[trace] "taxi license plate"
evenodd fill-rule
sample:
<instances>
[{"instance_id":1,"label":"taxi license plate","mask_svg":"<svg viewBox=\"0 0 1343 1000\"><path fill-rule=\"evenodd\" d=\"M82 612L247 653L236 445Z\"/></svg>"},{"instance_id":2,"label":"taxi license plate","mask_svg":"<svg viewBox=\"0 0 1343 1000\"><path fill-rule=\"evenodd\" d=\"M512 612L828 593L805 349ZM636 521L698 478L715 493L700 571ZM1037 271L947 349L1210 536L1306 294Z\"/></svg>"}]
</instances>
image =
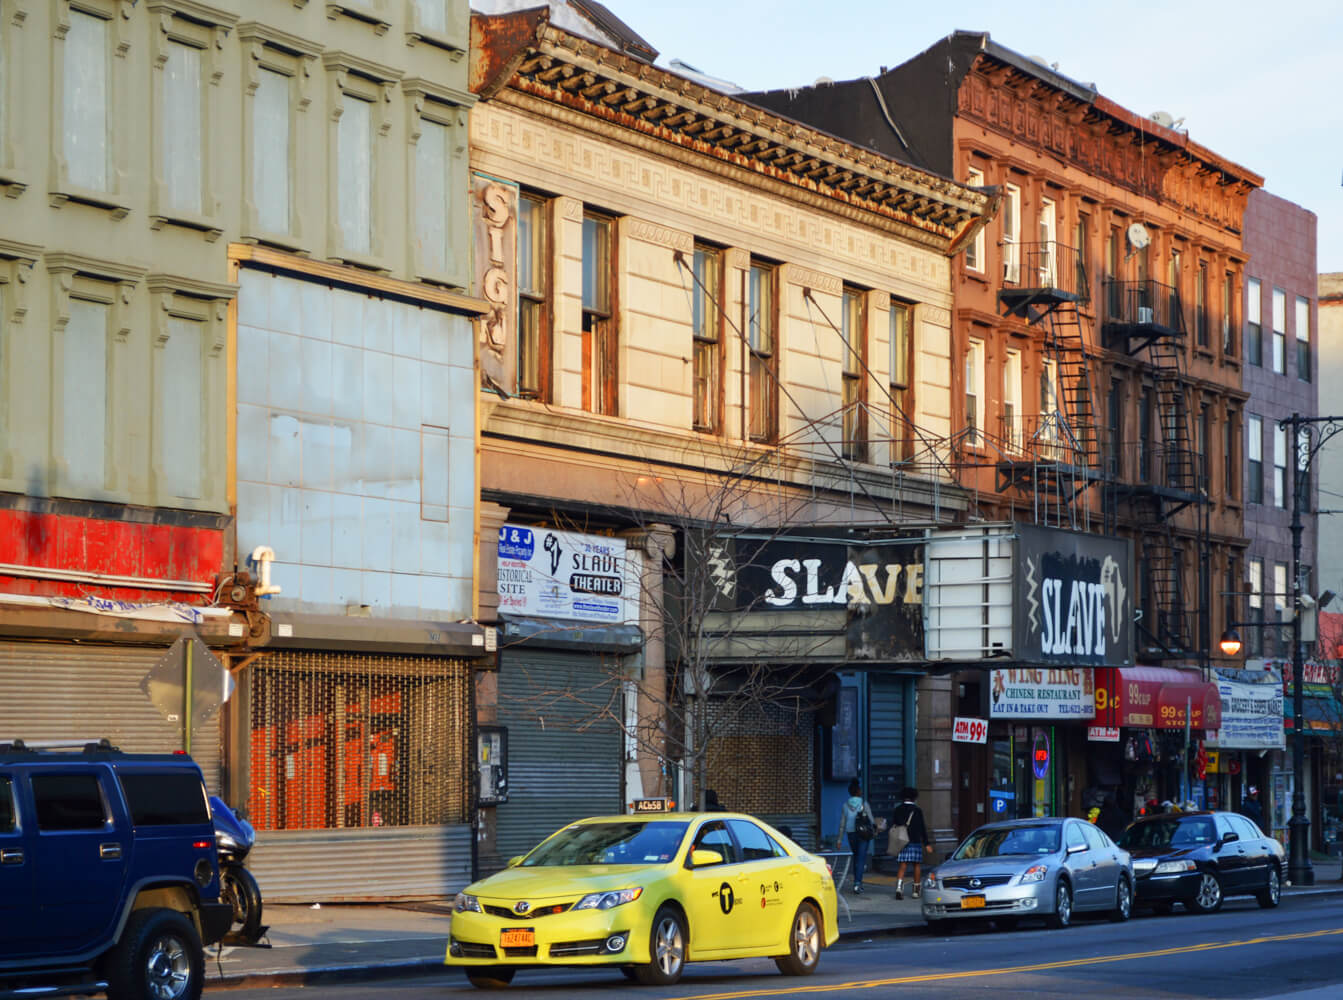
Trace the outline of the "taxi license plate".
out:
<instances>
[{"instance_id":1,"label":"taxi license plate","mask_svg":"<svg viewBox=\"0 0 1343 1000\"><path fill-rule=\"evenodd\" d=\"M509 928L501 931L501 939L500 943L502 947L530 947L535 945L534 928Z\"/></svg>"},{"instance_id":2,"label":"taxi license plate","mask_svg":"<svg viewBox=\"0 0 1343 1000\"><path fill-rule=\"evenodd\" d=\"M985 907L986 898L982 895L971 895L962 897L961 902L961 909L977 909Z\"/></svg>"}]
</instances>

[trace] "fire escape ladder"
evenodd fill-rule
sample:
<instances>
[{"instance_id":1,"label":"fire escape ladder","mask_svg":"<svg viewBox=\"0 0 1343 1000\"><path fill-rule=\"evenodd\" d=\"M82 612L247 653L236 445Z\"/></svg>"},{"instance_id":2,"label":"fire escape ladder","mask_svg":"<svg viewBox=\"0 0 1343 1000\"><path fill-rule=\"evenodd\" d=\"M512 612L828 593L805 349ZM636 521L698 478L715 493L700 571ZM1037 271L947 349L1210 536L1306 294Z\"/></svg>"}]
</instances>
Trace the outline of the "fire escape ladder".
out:
<instances>
[{"instance_id":1,"label":"fire escape ladder","mask_svg":"<svg viewBox=\"0 0 1343 1000\"><path fill-rule=\"evenodd\" d=\"M1158 421L1162 444L1160 456L1160 481L1167 487L1180 493L1193 494L1198 492L1197 459L1191 444L1189 417L1185 388L1183 343L1166 338L1156 338L1147 347L1153 369Z\"/></svg>"},{"instance_id":2,"label":"fire escape ladder","mask_svg":"<svg viewBox=\"0 0 1343 1000\"><path fill-rule=\"evenodd\" d=\"M1150 585L1154 621L1144 623L1144 629L1153 642L1171 656L1182 656L1190 647L1187 617L1182 586L1183 552L1169 519L1159 517L1151 530L1142 535L1142 556Z\"/></svg>"}]
</instances>

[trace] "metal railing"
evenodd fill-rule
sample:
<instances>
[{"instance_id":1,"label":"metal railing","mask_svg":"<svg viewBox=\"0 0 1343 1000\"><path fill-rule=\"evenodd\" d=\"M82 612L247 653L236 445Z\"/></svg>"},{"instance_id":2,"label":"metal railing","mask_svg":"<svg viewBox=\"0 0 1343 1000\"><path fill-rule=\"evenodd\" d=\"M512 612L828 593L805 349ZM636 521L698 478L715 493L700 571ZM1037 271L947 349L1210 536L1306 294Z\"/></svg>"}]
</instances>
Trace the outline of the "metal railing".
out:
<instances>
[{"instance_id":1,"label":"metal railing","mask_svg":"<svg viewBox=\"0 0 1343 1000\"><path fill-rule=\"evenodd\" d=\"M1105 450L1105 478L1120 482L1156 486L1189 491L1195 491L1206 488L1207 458L1190 447L1169 446L1161 443L1128 441L1117 445L1108 445Z\"/></svg>"},{"instance_id":2,"label":"metal railing","mask_svg":"<svg viewBox=\"0 0 1343 1000\"><path fill-rule=\"evenodd\" d=\"M998 438L1004 451L1010 456L1018 456L1027 460L1084 466L1089 464L1085 449L1063 413L1056 411L1046 414L1023 414L999 418Z\"/></svg>"},{"instance_id":3,"label":"metal railing","mask_svg":"<svg viewBox=\"0 0 1343 1000\"><path fill-rule=\"evenodd\" d=\"M1104 309L1102 321L1106 324L1163 328L1182 335L1187 331L1182 300L1177 288L1152 279L1133 281L1122 281L1106 278L1102 284Z\"/></svg>"},{"instance_id":4,"label":"metal railing","mask_svg":"<svg viewBox=\"0 0 1343 1000\"><path fill-rule=\"evenodd\" d=\"M1000 244L1003 264L1002 288L1007 289L1040 289L1076 295L1079 301L1090 301L1089 283L1080 251L1054 240L1036 243L1004 242Z\"/></svg>"}]
</instances>

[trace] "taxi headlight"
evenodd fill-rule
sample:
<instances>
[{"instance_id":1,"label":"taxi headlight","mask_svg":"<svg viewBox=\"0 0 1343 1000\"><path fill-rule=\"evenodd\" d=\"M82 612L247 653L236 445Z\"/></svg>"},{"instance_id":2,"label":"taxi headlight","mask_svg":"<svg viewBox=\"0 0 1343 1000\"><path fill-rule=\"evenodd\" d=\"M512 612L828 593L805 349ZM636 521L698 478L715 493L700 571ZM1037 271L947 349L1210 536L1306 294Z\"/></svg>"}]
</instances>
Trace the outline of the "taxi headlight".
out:
<instances>
[{"instance_id":1,"label":"taxi headlight","mask_svg":"<svg viewBox=\"0 0 1343 1000\"><path fill-rule=\"evenodd\" d=\"M482 912L478 899L474 896L459 892L454 898L453 907L454 912L460 912L469 911L478 913Z\"/></svg>"},{"instance_id":2,"label":"taxi headlight","mask_svg":"<svg viewBox=\"0 0 1343 1000\"><path fill-rule=\"evenodd\" d=\"M1034 883L1043 881L1048 870L1048 866L1041 864L1037 864L1027 869L1022 875L1020 879L1020 884Z\"/></svg>"},{"instance_id":3,"label":"taxi headlight","mask_svg":"<svg viewBox=\"0 0 1343 1000\"><path fill-rule=\"evenodd\" d=\"M578 910L594 909L605 910L636 900L642 894L642 886L620 890L589 894L580 899L573 909Z\"/></svg>"},{"instance_id":4,"label":"taxi headlight","mask_svg":"<svg viewBox=\"0 0 1343 1000\"><path fill-rule=\"evenodd\" d=\"M1153 874L1170 874L1197 870L1197 866L1195 862L1191 860L1186 859L1182 860L1160 862L1157 866Z\"/></svg>"}]
</instances>

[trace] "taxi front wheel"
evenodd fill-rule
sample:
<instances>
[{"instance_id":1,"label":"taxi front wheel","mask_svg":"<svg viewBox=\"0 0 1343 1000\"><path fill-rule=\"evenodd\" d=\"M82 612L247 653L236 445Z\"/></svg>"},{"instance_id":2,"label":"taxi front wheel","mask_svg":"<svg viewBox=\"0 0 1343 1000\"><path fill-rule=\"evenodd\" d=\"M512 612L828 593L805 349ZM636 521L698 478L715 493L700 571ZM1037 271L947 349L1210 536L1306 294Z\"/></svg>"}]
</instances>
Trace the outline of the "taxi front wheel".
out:
<instances>
[{"instance_id":1,"label":"taxi front wheel","mask_svg":"<svg viewBox=\"0 0 1343 1000\"><path fill-rule=\"evenodd\" d=\"M503 966L466 967L466 976L473 986L484 989L501 989L507 987L511 982L515 973L515 969Z\"/></svg>"},{"instance_id":2,"label":"taxi front wheel","mask_svg":"<svg viewBox=\"0 0 1343 1000\"><path fill-rule=\"evenodd\" d=\"M678 982L684 969L687 937L683 920L678 912L672 907L664 905L657 912L652 924L649 949L650 962L635 968L636 980L643 985L666 986Z\"/></svg>"},{"instance_id":3,"label":"taxi front wheel","mask_svg":"<svg viewBox=\"0 0 1343 1000\"><path fill-rule=\"evenodd\" d=\"M795 976L808 975L815 971L819 962L822 944L820 915L812 904L803 902L799 907L792 921L788 943L789 951L787 956L776 958L776 964L781 973Z\"/></svg>"}]
</instances>

